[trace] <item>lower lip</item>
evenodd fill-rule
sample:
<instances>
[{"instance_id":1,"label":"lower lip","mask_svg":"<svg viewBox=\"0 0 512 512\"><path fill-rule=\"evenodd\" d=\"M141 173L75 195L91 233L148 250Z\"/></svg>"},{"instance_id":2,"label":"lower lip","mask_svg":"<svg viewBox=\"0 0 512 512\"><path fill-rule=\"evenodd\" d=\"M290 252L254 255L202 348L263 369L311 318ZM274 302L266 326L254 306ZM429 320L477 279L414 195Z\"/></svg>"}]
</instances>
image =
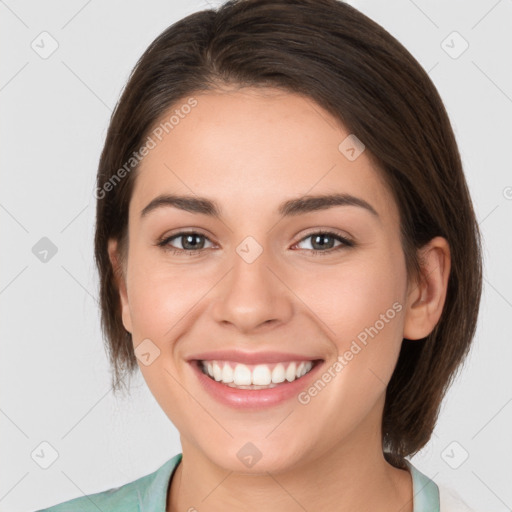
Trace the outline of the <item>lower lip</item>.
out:
<instances>
[{"instance_id":1,"label":"lower lip","mask_svg":"<svg viewBox=\"0 0 512 512\"><path fill-rule=\"evenodd\" d=\"M296 396L302 391L309 386L311 381L315 378L316 374L320 371L323 361L318 361L310 371L302 377L291 382L286 381L273 388L251 390L234 388L221 383L211 378L202 372L199 361L192 361L191 364L200 382L207 392L222 404L235 408L243 409L248 408L264 408L280 404Z\"/></svg>"}]
</instances>

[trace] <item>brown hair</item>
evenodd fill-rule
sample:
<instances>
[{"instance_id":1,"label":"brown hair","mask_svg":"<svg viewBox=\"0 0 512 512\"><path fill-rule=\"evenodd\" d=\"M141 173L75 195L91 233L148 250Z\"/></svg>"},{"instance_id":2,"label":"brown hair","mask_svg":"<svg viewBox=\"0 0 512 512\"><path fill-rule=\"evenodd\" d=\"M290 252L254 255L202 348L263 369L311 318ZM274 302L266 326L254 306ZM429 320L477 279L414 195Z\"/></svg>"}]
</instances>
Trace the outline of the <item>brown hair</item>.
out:
<instances>
[{"instance_id":1,"label":"brown hair","mask_svg":"<svg viewBox=\"0 0 512 512\"><path fill-rule=\"evenodd\" d=\"M445 237L450 245L451 265L446 301L440 320L429 336L419 341L403 341L397 365L387 388L382 428L384 454L390 463L403 468L403 457L414 454L429 441L436 422L442 398L467 354L475 332L482 285L482 271L480 235L453 131L441 98L426 72L406 49L383 28L348 4L335 0L231 0L217 9L196 12L173 24L154 40L138 61L112 115L97 173L97 209L95 243L95 259L99 271L102 328L113 371L112 385L115 392L137 366L131 336L122 325L119 293L107 250L108 239L119 240L122 262L126 262L127 248L128 208L137 172L136 165L112 186L112 180L140 148L147 134L172 106L195 92L217 89L223 85L271 87L306 95L328 111L365 144L367 152L389 185L400 211L401 237L409 276L421 276L416 251L435 236Z\"/></svg>"}]
</instances>

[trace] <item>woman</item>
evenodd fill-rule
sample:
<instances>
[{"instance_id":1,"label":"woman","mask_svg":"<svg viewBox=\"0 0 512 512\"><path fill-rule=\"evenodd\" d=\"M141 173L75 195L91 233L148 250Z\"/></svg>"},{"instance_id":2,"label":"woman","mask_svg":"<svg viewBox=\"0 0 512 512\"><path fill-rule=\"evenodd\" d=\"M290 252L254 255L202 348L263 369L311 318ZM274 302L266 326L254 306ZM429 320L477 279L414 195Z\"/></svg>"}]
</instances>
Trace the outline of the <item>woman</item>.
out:
<instances>
[{"instance_id":1,"label":"woman","mask_svg":"<svg viewBox=\"0 0 512 512\"><path fill-rule=\"evenodd\" d=\"M349 5L333 0L241 0L190 15L170 27L149 46L134 70L111 119L98 171L95 254L100 276L102 323L113 368L113 388L118 391L137 366L164 412L180 432L182 451L154 472L124 486L57 505L46 510L201 510L313 510L446 511L450 507L439 487L404 458L422 449L432 435L442 398L469 349L475 331L481 290L480 236L452 128L437 90L419 64L389 33Z\"/></svg>"}]
</instances>

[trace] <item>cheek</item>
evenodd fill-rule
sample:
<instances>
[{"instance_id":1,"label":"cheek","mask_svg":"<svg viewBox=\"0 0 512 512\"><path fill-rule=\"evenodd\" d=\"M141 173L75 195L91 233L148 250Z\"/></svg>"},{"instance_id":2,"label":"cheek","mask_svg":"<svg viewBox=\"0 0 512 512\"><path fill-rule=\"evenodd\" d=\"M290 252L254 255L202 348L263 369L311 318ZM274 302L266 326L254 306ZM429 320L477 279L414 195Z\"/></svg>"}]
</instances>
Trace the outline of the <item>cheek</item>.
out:
<instances>
[{"instance_id":1,"label":"cheek","mask_svg":"<svg viewBox=\"0 0 512 512\"><path fill-rule=\"evenodd\" d=\"M344 343L355 337L366 328L378 323L378 328L383 329L380 321L381 315L395 319L398 306L392 307L396 303L402 303L405 284L405 267L399 255L395 258L390 251L390 257L379 255L373 258L371 253L364 257L354 257L339 265L320 268L312 275L295 277L295 289L300 297L304 297L304 303L316 314L330 339L336 339L341 349ZM386 322L386 331L390 330Z\"/></svg>"},{"instance_id":2,"label":"cheek","mask_svg":"<svg viewBox=\"0 0 512 512\"><path fill-rule=\"evenodd\" d=\"M321 415L323 410L341 410L343 414L331 416L332 428L338 432L347 432L366 417L382 397L396 365L401 344L403 331L402 276L400 269L394 270L390 260L381 265L347 265L346 269L339 269L330 280L325 276L319 276L314 285L310 284L311 290L309 306L322 321L325 333L329 338L338 357L330 361L320 378L321 383L315 383L303 398L305 402L311 401L311 415Z\"/></svg>"},{"instance_id":3,"label":"cheek","mask_svg":"<svg viewBox=\"0 0 512 512\"><path fill-rule=\"evenodd\" d=\"M193 400L178 383L182 380L181 369L177 363L176 341L183 333L184 328L190 320L189 315L193 316L197 305L208 289L205 277L193 272L171 269L161 262L151 261L147 256L138 258L135 253L131 260L128 283L128 295L133 329L132 338L140 371L153 395L164 411L179 430L187 431L183 410L193 409L196 405ZM151 360L147 365L141 355L149 351Z\"/></svg>"},{"instance_id":4,"label":"cheek","mask_svg":"<svg viewBox=\"0 0 512 512\"><path fill-rule=\"evenodd\" d=\"M298 296L308 297L307 304L319 319L324 332L331 342L335 351L342 359L343 371L335 373L339 376L336 380L340 389L349 390L356 395L372 388L377 393L383 391L389 380L395 367L403 337L404 307L403 303L406 280L405 264L400 251L390 249L373 255L369 252L366 258L354 258L345 265L340 265L330 271L324 270L316 275L315 279L303 280Z\"/></svg>"},{"instance_id":5,"label":"cheek","mask_svg":"<svg viewBox=\"0 0 512 512\"><path fill-rule=\"evenodd\" d=\"M130 310L134 331L140 339L147 338L154 339L156 343L161 343L173 336L173 328L179 323L182 318L198 304L208 288L208 278L202 273L186 270L184 264L183 268L167 266L162 258L149 258L147 254L139 256L135 253L131 260L132 265L129 271L129 278L128 291Z\"/></svg>"}]
</instances>

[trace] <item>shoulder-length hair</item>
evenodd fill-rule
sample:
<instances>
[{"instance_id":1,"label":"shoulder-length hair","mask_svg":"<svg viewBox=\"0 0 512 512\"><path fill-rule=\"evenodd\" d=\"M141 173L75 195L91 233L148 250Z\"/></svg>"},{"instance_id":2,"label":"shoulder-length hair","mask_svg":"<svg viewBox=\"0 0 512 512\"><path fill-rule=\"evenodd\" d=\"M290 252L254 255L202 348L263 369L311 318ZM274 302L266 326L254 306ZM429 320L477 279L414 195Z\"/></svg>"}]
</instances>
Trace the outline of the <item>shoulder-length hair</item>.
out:
<instances>
[{"instance_id":1,"label":"shoulder-length hair","mask_svg":"<svg viewBox=\"0 0 512 512\"><path fill-rule=\"evenodd\" d=\"M475 333L482 285L481 239L452 127L440 96L429 77L412 55L386 30L348 4L335 0L232 0L217 8L196 12L174 23L153 41L136 64L112 115L97 173L97 210L95 240L95 257L100 279L101 324L112 368L112 385L115 392L137 366L130 334L124 329L116 278L106 249L110 238L118 239L122 260L126 262L127 246L128 209L138 168L135 157L151 131L169 109L196 92L214 90L224 85L278 88L307 96L335 117L365 144L366 151L389 186L399 207L401 236L408 276L422 277L416 251L435 236L445 237L450 245L451 267L445 304L440 320L431 333L422 340L404 340L394 373L387 387L382 424L383 452L390 463L403 468L403 457L417 453L431 437L445 393L465 358Z\"/></svg>"}]
</instances>

